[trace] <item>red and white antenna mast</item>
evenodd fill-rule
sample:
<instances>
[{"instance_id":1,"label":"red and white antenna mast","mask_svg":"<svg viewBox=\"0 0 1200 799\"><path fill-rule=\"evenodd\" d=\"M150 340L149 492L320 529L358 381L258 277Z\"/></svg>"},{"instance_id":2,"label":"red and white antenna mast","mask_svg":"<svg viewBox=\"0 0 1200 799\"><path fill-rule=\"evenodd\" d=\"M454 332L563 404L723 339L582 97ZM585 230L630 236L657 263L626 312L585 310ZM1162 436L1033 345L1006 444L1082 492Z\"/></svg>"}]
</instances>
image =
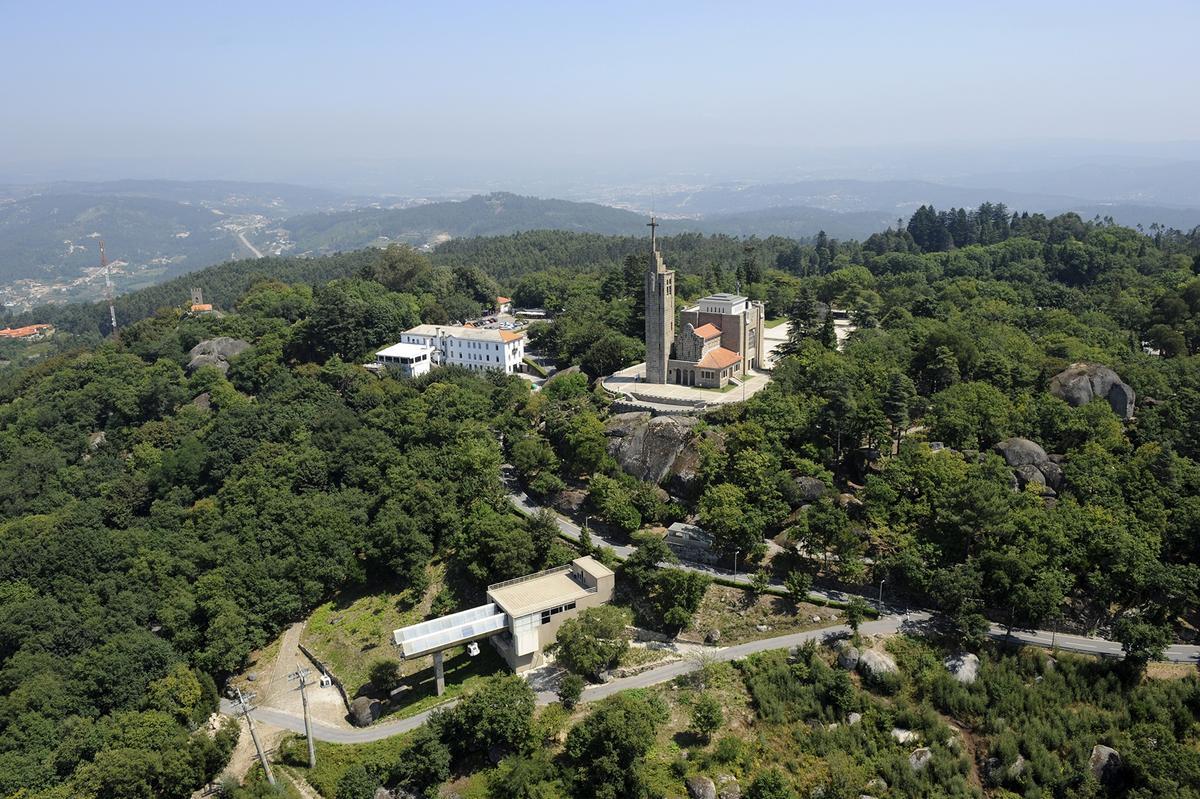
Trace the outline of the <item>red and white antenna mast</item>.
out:
<instances>
[{"instance_id":1,"label":"red and white antenna mast","mask_svg":"<svg viewBox=\"0 0 1200 799\"><path fill-rule=\"evenodd\" d=\"M105 296L109 306L111 327L114 334L117 330L117 322L113 297L112 285L110 277L109 264L105 254L104 242L101 238L99 242L100 266L104 270L105 286Z\"/></svg>"}]
</instances>

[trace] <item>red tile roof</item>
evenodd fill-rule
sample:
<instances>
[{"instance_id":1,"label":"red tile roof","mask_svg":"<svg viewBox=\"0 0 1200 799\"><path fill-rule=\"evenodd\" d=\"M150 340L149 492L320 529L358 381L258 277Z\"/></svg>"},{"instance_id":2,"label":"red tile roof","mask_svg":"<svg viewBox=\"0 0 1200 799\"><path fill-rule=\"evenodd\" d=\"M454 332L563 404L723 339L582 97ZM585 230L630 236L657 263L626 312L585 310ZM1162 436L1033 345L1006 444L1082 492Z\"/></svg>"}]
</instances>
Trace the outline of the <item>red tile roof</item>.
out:
<instances>
[{"instance_id":1,"label":"red tile roof","mask_svg":"<svg viewBox=\"0 0 1200 799\"><path fill-rule=\"evenodd\" d=\"M18 328L7 328L0 330L0 337L9 338L23 338L39 334L48 330L52 330L53 326L49 324L36 324Z\"/></svg>"},{"instance_id":2,"label":"red tile roof","mask_svg":"<svg viewBox=\"0 0 1200 799\"><path fill-rule=\"evenodd\" d=\"M721 335L721 330L711 323L707 323L694 329L694 332L703 339L707 340Z\"/></svg>"},{"instance_id":3,"label":"red tile roof","mask_svg":"<svg viewBox=\"0 0 1200 799\"><path fill-rule=\"evenodd\" d=\"M731 350L721 347L717 347L705 354L703 358L697 364L698 368L718 369L722 369L735 364L741 361L742 357Z\"/></svg>"},{"instance_id":4,"label":"red tile roof","mask_svg":"<svg viewBox=\"0 0 1200 799\"><path fill-rule=\"evenodd\" d=\"M525 333L521 332L506 331L502 330L498 332L503 342L507 343L518 340L524 337Z\"/></svg>"},{"instance_id":5,"label":"red tile roof","mask_svg":"<svg viewBox=\"0 0 1200 799\"><path fill-rule=\"evenodd\" d=\"M497 296L497 304L502 305L507 304L511 302L511 298L501 296Z\"/></svg>"},{"instance_id":6,"label":"red tile roof","mask_svg":"<svg viewBox=\"0 0 1200 799\"><path fill-rule=\"evenodd\" d=\"M191 312L208 312L213 310L212 304L204 303L200 303L191 305Z\"/></svg>"}]
</instances>

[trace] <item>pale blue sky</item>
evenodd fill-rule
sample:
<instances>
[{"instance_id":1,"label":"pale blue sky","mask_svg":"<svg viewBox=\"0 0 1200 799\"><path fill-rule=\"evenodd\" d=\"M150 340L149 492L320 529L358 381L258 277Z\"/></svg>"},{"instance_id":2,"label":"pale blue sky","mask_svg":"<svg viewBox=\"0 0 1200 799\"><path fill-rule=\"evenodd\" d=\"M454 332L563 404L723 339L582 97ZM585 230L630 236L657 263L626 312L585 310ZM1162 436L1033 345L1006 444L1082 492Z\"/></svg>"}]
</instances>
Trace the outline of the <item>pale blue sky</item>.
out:
<instances>
[{"instance_id":1,"label":"pale blue sky","mask_svg":"<svg viewBox=\"0 0 1200 799\"><path fill-rule=\"evenodd\" d=\"M1081 139L1153 142L1200 139L1200 2L931 2L559 3L49 2L0 2L0 94L6 117L0 129L0 169L33 171L51 164L194 164L240 176L288 178L298 164L392 161L426 164L473 164L496 172L616 167L660 160L682 169L739 157L790 162L812 148L952 143L956 146L1047 139Z\"/></svg>"}]
</instances>

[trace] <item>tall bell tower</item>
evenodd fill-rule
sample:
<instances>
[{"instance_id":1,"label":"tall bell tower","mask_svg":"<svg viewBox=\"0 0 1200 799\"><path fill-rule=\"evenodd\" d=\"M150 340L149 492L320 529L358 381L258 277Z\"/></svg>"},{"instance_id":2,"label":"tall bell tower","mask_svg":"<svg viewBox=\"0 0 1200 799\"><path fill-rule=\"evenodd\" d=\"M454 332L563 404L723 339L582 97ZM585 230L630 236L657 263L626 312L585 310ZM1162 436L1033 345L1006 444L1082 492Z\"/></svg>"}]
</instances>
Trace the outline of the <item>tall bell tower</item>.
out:
<instances>
[{"instance_id":1,"label":"tall bell tower","mask_svg":"<svg viewBox=\"0 0 1200 799\"><path fill-rule=\"evenodd\" d=\"M645 278L645 308L646 382L661 384L668 382L668 361L674 336L674 271L666 269L661 255L658 250L656 237L657 219L653 215L648 224L651 230L651 250Z\"/></svg>"}]
</instances>

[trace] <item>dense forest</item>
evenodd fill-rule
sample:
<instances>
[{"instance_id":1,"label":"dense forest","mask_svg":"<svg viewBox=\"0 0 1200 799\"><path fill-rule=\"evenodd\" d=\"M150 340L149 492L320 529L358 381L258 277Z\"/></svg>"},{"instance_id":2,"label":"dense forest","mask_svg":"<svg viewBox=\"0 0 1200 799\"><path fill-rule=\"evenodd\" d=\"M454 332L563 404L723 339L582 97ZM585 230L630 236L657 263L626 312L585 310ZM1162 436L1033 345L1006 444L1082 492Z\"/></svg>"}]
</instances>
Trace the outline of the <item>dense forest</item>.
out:
<instances>
[{"instance_id":1,"label":"dense forest","mask_svg":"<svg viewBox=\"0 0 1200 799\"><path fill-rule=\"evenodd\" d=\"M544 520L521 521L508 512L499 467L510 461L533 492L550 498L565 486L589 488L594 516L618 532L694 515L726 551L762 552L765 536L788 544L776 572L853 586L880 581L946 613L952 640L977 646L986 616L1013 626L1063 622L1110 633L1126 645L1134 670L1104 688L1135 703L1140 666L1196 622L1200 515L1200 234L1157 230L1150 234L1067 215L1048 219L990 206L967 213L925 214L862 243L676 235L661 242L683 297L739 288L794 324L771 388L706 417L698 434L702 460L694 493L674 501L624 473L606 451L606 400L587 379L640 358L640 291L645 239L544 232L450 242L428 258L400 247L312 259L271 259L223 265L119 300L129 324L102 341L96 308L54 309L64 332L53 353L0 370L0 795L28 798L187 796L222 768L236 734L206 726L222 683L258 648L338 589L374 578L421 585L434 558L450 563L453 604L476 601L486 583L524 574L570 557ZM372 376L355 364L414 323L468 318L489 306L499 289L556 316L530 333L532 347L584 373L557 378L535 393L521 379L442 370L413 382ZM1137 392L1137 416L1124 422L1104 400L1074 407L1047 392L1050 377L1076 361L1110 366ZM1063 478L1053 498L1034 482L1014 491L1012 471L992 449L1010 436L1028 437L1059 458ZM194 344L223 334L252 344L228 368L185 370ZM826 306L849 309L858 328L839 351L819 322ZM227 315L189 318L179 308L185 284L202 286ZM571 762L582 765L603 739L572 731L566 744ZM664 601L657 608L664 627L686 626L693 606ZM816 478L832 490L810 503L795 490L798 477ZM609 711L654 727L657 710L632 707ZM562 790L588 797L596 783L568 775ZM1052 782L1039 767L1030 776L1052 796L1074 795ZM1148 776L1112 795L1154 796ZM825 691L815 676L805 676L795 691ZM1195 698L1172 706L1196 723ZM962 712L985 713L978 697ZM1179 740L1195 731L1179 720Z\"/></svg>"}]
</instances>

